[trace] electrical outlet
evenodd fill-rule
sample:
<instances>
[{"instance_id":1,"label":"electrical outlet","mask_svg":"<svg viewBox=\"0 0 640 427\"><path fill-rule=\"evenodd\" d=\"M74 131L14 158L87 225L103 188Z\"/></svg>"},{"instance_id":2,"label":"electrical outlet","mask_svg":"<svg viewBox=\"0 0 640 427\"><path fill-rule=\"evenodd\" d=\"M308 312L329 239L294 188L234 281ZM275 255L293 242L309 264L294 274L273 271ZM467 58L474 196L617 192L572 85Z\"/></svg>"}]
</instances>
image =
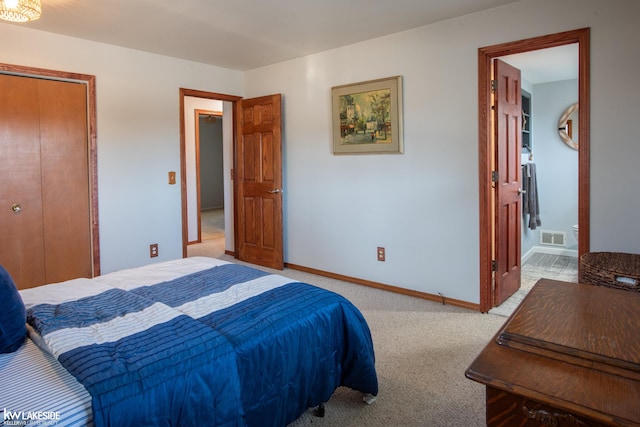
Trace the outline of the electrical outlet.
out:
<instances>
[{"instance_id":1,"label":"electrical outlet","mask_svg":"<svg viewBox=\"0 0 640 427\"><path fill-rule=\"evenodd\" d=\"M378 247L377 250L377 260L383 262L385 261L385 248L383 247Z\"/></svg>"},{"instance_id":2,"label":"electrical outlet","mask_svg":"<svg viewBox=\"0 0 640 427\"><path fill-rule=\"evenodd\" d=\"M158 255L158 245L157 243L155 244L150 244L150 257L157 257Z\"/></svg>"}]
</instances>

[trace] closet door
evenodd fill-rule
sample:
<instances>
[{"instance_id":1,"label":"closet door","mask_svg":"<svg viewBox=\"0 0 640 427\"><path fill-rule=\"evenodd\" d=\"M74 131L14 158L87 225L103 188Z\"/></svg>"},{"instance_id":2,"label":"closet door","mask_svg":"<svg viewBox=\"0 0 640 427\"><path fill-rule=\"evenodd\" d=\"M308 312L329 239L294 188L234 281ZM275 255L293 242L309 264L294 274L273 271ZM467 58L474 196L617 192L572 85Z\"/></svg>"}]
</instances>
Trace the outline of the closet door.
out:
<instances>
[{"instance_id":1,"label":"closet door","mask_svg":"<svg viewBox=\"0 0 640 427\"><path fill-rule=\"evenodd\" d=\"M0 262L12 276L19 288L29 287L45 283L44 252L44 240L42 216L42 191L41 182L39 97L37 80L29 78L5 75L0 75L0 198Z\"/></svg>"},{"instance_id":2,"label":"closet door","mask_svg":"<svg viewBox=\"0 0 640 427\"><path fill-rule=\"evenodd\" d=\"M38 79L40 98L40 130L43 220L45 272L46 283L52 283L79 277L91 277L91 253L88 163L87 100L85 84Z\"/></svg>"},{"instance_id":3,"label":"closet door","mask_svg":"<svg viewBox=\"0 0 640 427\"><path fill-rule=\"evenodd\" d=\"M0 172L0 182L10 183L0 189L0 232L3 237L0 246L0 263L6 267L20 289L80 277L91 277L92 270L87 140L87 104L86 85L78 83L2 75L0 79L1 102L0 114L8 119L0 132L0 162L7 167Z\"/></svg>"}]
</instances>

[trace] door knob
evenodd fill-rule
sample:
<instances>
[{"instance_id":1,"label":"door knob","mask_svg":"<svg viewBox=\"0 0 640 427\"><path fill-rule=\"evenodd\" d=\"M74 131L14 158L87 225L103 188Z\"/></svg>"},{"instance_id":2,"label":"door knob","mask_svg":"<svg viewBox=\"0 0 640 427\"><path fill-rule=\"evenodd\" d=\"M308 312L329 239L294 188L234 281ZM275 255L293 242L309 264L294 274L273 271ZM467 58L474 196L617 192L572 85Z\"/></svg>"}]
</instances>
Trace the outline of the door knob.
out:
<instances>
[{"instance_id":1,"label":"door knob","mask_svg":"<svg viewBox=\"0 0 640 427\"><path fill-rule=\"evenodd\" d=\"M280 189L276 189L268 191L268 192L272 194L277 194L282 192L282 190Z\"/></svg>"},{"instance_id":2,"label":"door knob","mask_svg":"<svg viewBox=\"0 0 640 427\"><path fill-rule=\"evenodd\" d=\"M17 213L21 212L22 209L20 205L18 204L14 204L11 206L11 210L15 213Z\"/></svg>"},{"instance_id":3,"label":"door knob","mask_svg":"<svg viewBox=\"0 0 640 427\"><path fill-rule=\"evenodd\" d=\"M526 193L526 190L524 190L520 188L519 188L517 192L518 192L518 195L521 195Z\"/></svg>"}]
</instances>

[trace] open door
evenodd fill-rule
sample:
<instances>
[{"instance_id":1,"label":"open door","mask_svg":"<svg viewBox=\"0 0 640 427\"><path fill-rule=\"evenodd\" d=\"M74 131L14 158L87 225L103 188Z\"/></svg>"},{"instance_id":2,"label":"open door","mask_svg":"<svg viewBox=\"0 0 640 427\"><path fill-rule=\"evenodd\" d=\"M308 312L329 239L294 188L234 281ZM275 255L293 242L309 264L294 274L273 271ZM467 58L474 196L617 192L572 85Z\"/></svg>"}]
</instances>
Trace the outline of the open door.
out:
<instances>
[{"instance_id":1,"label":"open door","mask_svg":"<svg viewBox=\"0 0 640 427\"><path fill-rule=\"evenodd\" d=\"M579 236L578 241L579 255L589 252L590 232L590 114L590 28L583 28L574 30L478 48L478 63L479 69L478 78L479 168L480 224L479 267L480 279L479 283L480 298L479 311L488 312L494 305L494 272L491 266L493 260L499 261L494 250L496 241L493 233L496 207L494 198L496 183L492 181L492 172L495 168L496 159L493 148L494 132L491 119L494 113L493 94L491 90L491 81L493 77L493 60L502 56L577 43L579 51L579 131L580 138L579 149L579 186L578 206Z\"/></svg>"},{"instance_id":2,"label":"open door","mask_svg":"<svg viewBox=\"0 0 640 427\"><path fill-rule=\"evenodd\" d=\"M236 234L235 242L236 256L240 260L277 269L283 269L282 169L281 140L281 94L249 99L243 99L237 103L236 115L238 134L235 148Z\"/></svg>"},{"instance_id":3,"label":"open door","mask_svg":"<svg viewBox=\"0 0 640 427\"><path fill-rule=\"evenodd\" d=\"M521 182L522 178L520 160L522 114L521 99L521 71L498 59L494 59L494 75L495 105L494 112L496 155L495 171L492 178L495 185L495 250L494 267L495 275L494 306L499 305L520 288L521 278Z\"/></svg>"}]
</instances>

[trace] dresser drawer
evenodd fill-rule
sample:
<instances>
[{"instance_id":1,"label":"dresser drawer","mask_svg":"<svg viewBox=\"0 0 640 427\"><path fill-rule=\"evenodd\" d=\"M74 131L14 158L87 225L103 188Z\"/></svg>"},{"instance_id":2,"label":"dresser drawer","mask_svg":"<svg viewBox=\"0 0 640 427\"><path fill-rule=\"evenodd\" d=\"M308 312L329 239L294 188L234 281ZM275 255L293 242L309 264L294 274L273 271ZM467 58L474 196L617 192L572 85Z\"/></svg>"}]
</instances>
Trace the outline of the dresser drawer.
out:
<instances>
[{"instance_id":1,"label":"dresser drawer","mask_svg":"<svg viewBox=\"0 0 640 427\"><path fill-rule=\"evenodd\" d=\"M599 427L607 425L589 419L583 416L572 414L563 410L560 410L533 400L526 399L510 393L487 386L486 392L487 426L499 426L510 427L514 426L527 427Z\"/></svg>"}]
</instances>

